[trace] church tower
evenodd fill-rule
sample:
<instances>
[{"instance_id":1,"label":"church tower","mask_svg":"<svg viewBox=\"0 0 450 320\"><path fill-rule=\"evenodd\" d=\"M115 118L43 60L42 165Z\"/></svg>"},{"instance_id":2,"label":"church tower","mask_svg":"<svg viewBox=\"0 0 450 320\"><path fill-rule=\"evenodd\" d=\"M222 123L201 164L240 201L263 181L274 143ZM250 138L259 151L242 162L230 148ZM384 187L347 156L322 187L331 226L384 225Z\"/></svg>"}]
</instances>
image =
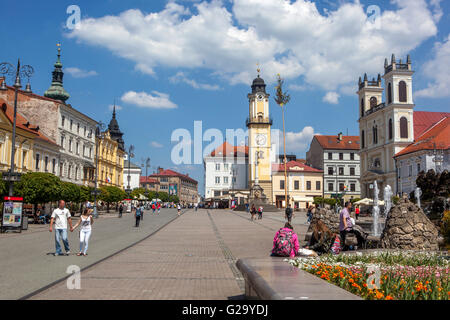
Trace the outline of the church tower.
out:
<instances>
[{"instance_id":1,"label":"church tower","mask_svg":"<svg viewBox=\"0 0 450 320\"><path fill-rule=\"evenodd\" d=\"M359 78L359 91L357 92L359 99L360 154L361 176L361 189L362 197L372 197L371 183L376 180L381 191L387 185L391 186L392 190L397 190L397 181L395 164L393 156L414 141L413 118L413 111L414 105L412 91L412 79L413 73L411 59L408 54L405 64L401 59L397 61L393 54L390 65L387 58L384 66L385 72L383 76L385 87L385 102L381 103L383 91L380 74L377 80L368 81L366 74L363 81Z\"/></svg>"},{"instance_id":2,"label":"church tower","mask_svg":"<svg viewBox=\"0 0 450 320\"><path fill-rule=\"evenodd\" d=\"M260 70L258 68L258 76L254 79L251 87L252 91L248 96L249 102L249 117L246 122L248 129L249 161L249 186L252 190L256 184L262 188L262 191L267 198L271 203L272 193L271 156L271 130L272 120L269 113L269 95L266 91L266 84L259 74Z\"/></svg>"},{"instance_id":3,"label":"church tower","mask_svg":"<svg viewBox=\"0 0 450 320\"><path fill-rule=\"evenodd\" d=\"M50 98L64 102L69 99L70 96L64 88L63 85L63 78L64 74L62 70L63 66L61 62L61 50L59 42L57 45L58 47L57 61L54 65L54 70L52 73L52 83L50 88L46 92L45 90L44 96Z\"/></svg>"}]
</instances>

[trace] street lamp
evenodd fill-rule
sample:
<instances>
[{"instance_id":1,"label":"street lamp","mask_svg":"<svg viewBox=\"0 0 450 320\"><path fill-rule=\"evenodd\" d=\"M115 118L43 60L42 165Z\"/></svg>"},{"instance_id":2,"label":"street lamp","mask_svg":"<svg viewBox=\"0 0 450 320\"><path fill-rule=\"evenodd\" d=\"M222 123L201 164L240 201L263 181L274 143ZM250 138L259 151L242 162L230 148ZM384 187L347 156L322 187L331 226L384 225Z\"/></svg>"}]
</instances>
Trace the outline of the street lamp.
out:
<instances>
[{"instance_id":1,"label":"street lamp","mask_svg":"<svg viewBox=\"0 0 450 320\"><path fill-rule=\"evenodd\" d=\"M131 178L131 174L130 176L131 170L131 158L135 157L134 156L133 151L134 153L134 146L132 145L129 146L128 159L128 177L127 175L128 184L127 189L125 190L127 193L130 198L131 190L132 192L130 184Z\"/></svg>"},{"instance_id":2,"label":"street lamp","mask_svg":"<svg viewBox=\"0 0 450 320\"><path fill-rule=\"evenodd\" d=\"M95 180L95 188L93 192L94 196L94 204L93 217L98 219L97 202L97 195L99 194L98 185L98 176L99 158L98 153L100 146L100 140L104 138L104 132L103 132L105 125L101 122L99 122L96 127L95 133L96 147L96 159Z\"/></svg>"},{"instance_id":3,"label":"street lamp","mask_svg":"<svg viewBox=\"0 0 450 320\"><path fill-rule=\"evenodd\" d=\"M15 90L14 105L14 112L13 121L12 136L11 159L11 167L9 171L4 174L4 180L9 181L9 196L12 197L13 195L13 182L20 180L20 173L14 173L15 160L15 151L16 129L17 105L18 91L21 87L21 77L28 77L28 82L26 86L26 92L31 92L31 87L29 81L34 72L34 68L29 65L20 66L20 60L19 58L15 75L15 81L14 85ZM6 77L6 75L13 76L14 74L14 68L12 64L5 62L0 63L0 73ZM2 84L1 90L7 90L5 79Z\"/></svg>"}]
</instances>

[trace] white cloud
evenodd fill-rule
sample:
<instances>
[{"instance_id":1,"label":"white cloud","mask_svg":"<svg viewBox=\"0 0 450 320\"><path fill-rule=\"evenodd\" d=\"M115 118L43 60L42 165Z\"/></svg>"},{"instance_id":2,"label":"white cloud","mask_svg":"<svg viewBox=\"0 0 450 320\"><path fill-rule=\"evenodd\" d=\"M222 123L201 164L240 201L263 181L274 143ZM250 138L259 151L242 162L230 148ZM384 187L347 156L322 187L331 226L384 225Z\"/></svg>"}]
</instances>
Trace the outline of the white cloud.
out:
<instances>
[{"instance_id":1,"label":"white cloud","mask_svg":"<svg viewBox=\"0 0 450 320\"><path fill-rule=\"evenodd\" d=\"M172 109L177 108L177 105L171 101L168 94L161 93L157 91L152 91L152 95L145 92L128 91L120 98L123 102L146 108L165 109Z\"/></svg>"},{"instance_id":2,"label":"white cloud","mask_svg":"<svg viewBox=\"0 0 450 320\"><path fill-rule=\"evenodd\" d=\"M338 104L339 102L340 95L336 92L327 92L325 96L323 97L322 101L332 104Z\"/></svg>"},{"instance_id":3,"label":"white cloud","mask_svg":"<svg viewBox=\"0 0 450 320\"><path fill-rule=\"evenodd\" d=\"M420 90L415 93L415 97L424 97L435 98L450 97L450 33L443 43L437 42L435 45L435 54L434 58L423 65L423 72L427 78L434 80L430 83L429 83L427 88Z\"/></svg>"},{"instance_id":4,"label":"white cloud","mask_svg":"<svg viewBox=\"0 0 450 320\"><path fill-rule=\"evenodd\" d=\"M119 105L115 105L116 112L117 111L119 111L123 109L123 107ZM114 105L109 105L108 107L109 111L113 111L114 107Z\"/></svg>"},{"instance_id":5,"label":"white cloud","mask_svg":"<svg viewBox=\"0 0 450 320\"><path fill-rule=\"evenodd\" d=\"M156 148L162 148L163 146L163 145L155 141L153 141L149 144L153 147Z\"/></svg>"},{"instance_id":6,"label":"white cloud","mask_svg":"<svg viewBox=\"0 0 450 320\"><path fill-rule=\"evenodd\" d=\"M96 76L99 74L95 71L88 71L80 69L76 67L66 67L68 68L64 68L64 71L70 75L75 78L84 78L89 77Z\"/></svg>"},{"instance_id":7,"label":"white cloud","mask_svg":"<svg viewBox=\"0 0 450 320\"><path fill-rule=\"evenodd\" d=\"M135 9L125 11L118 15L84 19L78 28L69 33L69 37L88 44L105 47L115 54L135 63L136 69L154 76L158 67L194 69L204 69L232 84L242 83L250 84L256 73L256 62L260 62L263 78L269 83L274 82L277 72L287 79L302 78L302 82L325 90L347 94L340 89L356 83L359 76L364 73L378 73L383 67L384 58L394 53L398 56L406 54L437 33L436 23L440 18L439 0L395 0L390 1L395 9L381 12L378 29L369 19L364 7L359 1L343 2L321 14L313 1L301 0L233 0L230 12L220 0L193 2L193 12L183 5L170 1L163 10L147 14Z\"/></svg>"},{"instance_id":8,"label":"white cloud","mask_svg":"<svg viewBox=\"0 0 450 320\"><path fill-rule=\"evenodd\" d=\"M309 126L305 126L301 131L297 132L286 132L286 148L288 152L297 152L295 153L305 152L313 138L315 134L313 127ZM280 137L281 141L280 145L282 146L283 141L282 140L283 138L281 134Z\"/></svg>"},{"instance_id":9,"label":"white cloud","mask_svg":"<svg viewBox=\"0 0 450 320\"><path fill-rule=\"evenodd\" d=\"M202 84L193 79L189 79L183 72L178 72L177 74L169 78L169 80L173 83L177 83L182 82L187 84L196 89L211 90L219 90L220 88L218 85Z\"/></svg>"}]
</instances>

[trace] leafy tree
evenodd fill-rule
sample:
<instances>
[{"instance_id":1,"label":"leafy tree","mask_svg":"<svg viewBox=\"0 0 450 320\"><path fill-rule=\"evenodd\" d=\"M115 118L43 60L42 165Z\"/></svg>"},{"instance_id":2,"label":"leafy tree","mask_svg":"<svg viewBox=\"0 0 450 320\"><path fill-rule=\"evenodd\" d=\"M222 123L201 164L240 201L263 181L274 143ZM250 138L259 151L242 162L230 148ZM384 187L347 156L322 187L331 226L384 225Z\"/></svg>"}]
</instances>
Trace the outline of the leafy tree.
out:
<instances>
[{"instance_id":1,"label":"leafy tree","mask_svg":"<svg viewBox=\"0 0 450 320\"><path fill-rule=\"evenodd\" d=\"M60 185L60 199L61 199L67 202L79 203L81 199L81 189L78 185L68 182L64 182L63 180Z\"/></svg>"},{"instance_id":2,"label":"leafy tree","mask_svg":"<svg viewBox=\"0 0 450 320\"><path fill-rule=\"evenodd\" d=\"M14 185L15 194L16 194L24 198L24 203L34 204L35 210L37 204L42 204L59 200L60 196L60 190L61 182L59 178L54 175L49 173L34 172L32 173L27 173L21 176L21 180Z\"/></svg>"},{"instance_id":3,"label":"leafy tree","mask_svg":"<svg viewBox=\"0 0 450 320\"><path fill-rule=\"evenodd\" d=\"M100 188L100 192L99 199L107 203L107 212L109 212L110 205L111 203L115 203L121 201L126 198L126 194L125 191L117 187L113 186L105 186Z\"/></svg>"},{"instance_id":4,"label":"leafy tree","mask_svg":"<svg viewBox=\"0 0 450 320\"><path fill-rule=\"evenodd\" d=\"M159 192L158 194L158 198L161 199L162 202L169 202L169 194L166 192Z\"/></svg>"},{"instance_id":5,"label":"leafy tree","mask_svg":"<svg viewBox=\"0 0 450 320\"><path fill-rule=\"evenodd\" d=\"M179 197L176 195L170 195L168 199L168 202L179 203Z\"/></svg>"},{"instance_id":6,"label":"leafy tree","mask_svg":"<svg viewBox=\"0 0 450 320\"><path fill-rule=\"evenodd\" d=\"M136 197L138 200L140 197L140 195L144 195L145 197L145 193L146 189L144 188L136 188L130 193L132 194L130 194L133 199Z\"/></svg>"},{"instance_id":7,"label":"leafy tree","mask_svg":"<svg viewBox=\"0 0 450 320\"><path fill-rule=\"evenodd\" d=\"M2 200L4 195L5 197L8 193L9 185L3 179L3 175L0 171L0 195L2 198Z\"/></svg>"}]
</instances>

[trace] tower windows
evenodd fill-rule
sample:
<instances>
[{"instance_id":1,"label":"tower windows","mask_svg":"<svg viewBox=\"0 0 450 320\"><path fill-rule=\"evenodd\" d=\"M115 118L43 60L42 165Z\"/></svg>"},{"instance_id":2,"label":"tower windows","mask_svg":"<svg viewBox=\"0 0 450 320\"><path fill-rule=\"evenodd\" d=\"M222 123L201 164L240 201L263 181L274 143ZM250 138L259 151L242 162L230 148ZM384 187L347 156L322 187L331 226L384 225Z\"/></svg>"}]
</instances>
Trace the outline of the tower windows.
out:
<instances>
[{"instance_id":1,"label":"tower windows","mask_svg":"<svg viewBox=\"0 0 450 320\"><path fill-rule=\"evenodd\" d=\"M391 104L392 102L392 85L390 82L388 85L388 104Z\"/></svg>"},{"instance_id":2,"label":"tower windows","mask_svg":"<svg viewBox=\"0 0 450 320\"><path fill-rule=\"evenodd\" d=\"M393 130L392 119L389 119L388 128L388 134L390 141L393 137Z\"/></svg>"},{"instance_id":3,"label":"tower windows","mask_svg":"<svg viewBox=\"0 0 450 320\"><path fill-rule=\"evenodd\" d=\"M377 144L378 142L378 134L377 125L374 125L373 130L373 144Z\"/></svg>"},{"instance_id":4,"label":"tower windows","mask_svg":"<svg viewBox=\"0 0 450 320\"><path fill-rule=\"evenodd\" d=\"M375 97L371 97L370 100L370 107L371 109L377 106L378 104L377 98Z\"/></svg>"},{"instance_id":5,"label":"tower windows","mask_svg":"<svg viewBox=\"0 0 450 320\"><path fill-rule=\"evenodd\" d=\"M405 82L404 81L400 81L399 84L399 101L402 102L407 102L407 87Z\"/></svg>"},{"instance_id":6,"label":"tower windows","mask_svg":"<svg viewBox=\"0 0 450 320\"><path fill-rule=\"evenodd\" d=\"M365 110L364 109L364 99L361 99L361 117L365 116L364 115Z\"/></svg>"},{"instance_id":7,"label":"tower windows","mask_svg":"<svg viewBox=\"0 0 450 320\"><path fill-rule=\"evenodd\" d=\"M400 137L403 138L408 138L408 122L406 118L405 117L401 117L400 120Z\"/></svg>"},{"instance_id":8,"label":"tower windows","mask_svg":"<svg viewBox=\"0 0 450 320\"><path fill-rule=\"evenodd\" d=\"M361 147L364 148L365 148L365 132L366 131L362 130L361 135Z\"/></svg>"}]
</instances>

